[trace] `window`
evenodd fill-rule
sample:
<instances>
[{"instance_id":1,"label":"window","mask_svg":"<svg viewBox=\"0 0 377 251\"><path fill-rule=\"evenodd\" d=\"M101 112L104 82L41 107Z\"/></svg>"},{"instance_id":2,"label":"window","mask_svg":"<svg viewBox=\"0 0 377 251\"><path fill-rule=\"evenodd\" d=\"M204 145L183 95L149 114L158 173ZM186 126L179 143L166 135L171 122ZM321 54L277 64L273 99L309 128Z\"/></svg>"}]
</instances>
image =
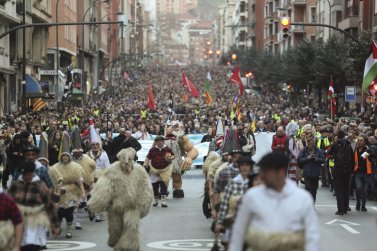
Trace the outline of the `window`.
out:
<instances>
[{"instance_id":1,"label":"window","mask_svg":"<svg viewBox=\"0 0 377 251\"><path fill-rule=\"evenodd\" d=\"M316 12L316 7L311 7L310 10L310 15L311 17L310 22L316 23L315 22L317 21Z\"/></svg>"}]
</instances>

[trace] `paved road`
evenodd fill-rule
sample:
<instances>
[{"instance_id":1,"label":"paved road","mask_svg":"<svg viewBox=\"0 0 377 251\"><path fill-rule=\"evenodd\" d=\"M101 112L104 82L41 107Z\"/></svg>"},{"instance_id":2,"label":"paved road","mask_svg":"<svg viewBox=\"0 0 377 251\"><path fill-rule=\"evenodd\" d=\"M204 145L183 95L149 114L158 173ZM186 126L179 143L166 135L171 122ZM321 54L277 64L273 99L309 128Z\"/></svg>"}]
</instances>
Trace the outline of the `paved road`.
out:
<instances>
[{"instance_id":1,"label":"paved road","mask_svg":"<svg viewBox=\"0 0 377 251\"><path fill-rule=\"evenodd\" d=\"M184 187L186 195L185 199L169 199L167 209L159 207L153 208L150 214L141 222L141 233L142 251L175 250L175 251L184 250L190 251L191 250L201 251L210 250L213 238L213 234L209 231L210 221L205 219L201 211L203 180L200 170L192 170L185 176L184 183ZM368 202L368 212L364 213L354 211L355 201L351 201L353 211L345 216L337 216L334 214L336 210L335 199L327 189L320 188L316 208L319 218L321 230L321 239L322 251L329 251L340 250L344 251L367 250L375 250L377 245L377 226L376 222L377 214L377 202ZM54 250L78 250L87 246L86 250L101 251L111 250L106 246L107 234L107 222L95 223L87 220L83 223L84 231L75 231L73 239L67 241L62 237L50 241L49 249ZM84 243L74 243L75 241Z\"/></svg>"}]
</instances>

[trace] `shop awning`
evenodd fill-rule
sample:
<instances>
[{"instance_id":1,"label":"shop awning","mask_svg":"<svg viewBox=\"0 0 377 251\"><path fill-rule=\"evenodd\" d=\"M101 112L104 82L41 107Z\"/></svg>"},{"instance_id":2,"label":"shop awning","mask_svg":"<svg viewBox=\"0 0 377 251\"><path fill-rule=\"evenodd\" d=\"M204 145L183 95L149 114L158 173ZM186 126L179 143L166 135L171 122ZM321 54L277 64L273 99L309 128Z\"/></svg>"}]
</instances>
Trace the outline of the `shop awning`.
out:
<instances>
[{"instance_id":1,"label":"shop awning","mask_svg":"<svg viewBox=\"0 0 377 251\"><path fill-rule=\"evenodd\" d=\"M42 89L38 81L30 75L26 75L26 98L33 98L40 97L44 97L45 95L42 91Z\"/></svg>"}]
</instances>

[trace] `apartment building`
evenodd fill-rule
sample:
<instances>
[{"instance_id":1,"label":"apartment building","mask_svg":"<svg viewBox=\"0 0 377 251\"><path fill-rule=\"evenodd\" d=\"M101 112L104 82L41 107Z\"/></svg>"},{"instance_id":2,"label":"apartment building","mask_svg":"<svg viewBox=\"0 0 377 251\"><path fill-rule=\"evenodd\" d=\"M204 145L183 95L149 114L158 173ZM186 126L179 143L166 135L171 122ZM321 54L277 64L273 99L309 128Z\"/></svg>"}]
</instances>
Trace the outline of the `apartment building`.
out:
<instances>
[{"instance_id":1,"label":"apartment building","mask_svg":"<svg viewBox=\"0 0 377 251\"><path fill-rule=\"evenodd\" d=\"M11 34L0 40L0 109L0 114L1 116L9 111L17 109L17 98L16 94L18 90L17 89L17 77L16 73L17 67L17 43L10 43L10 41L15 41L16 37L14 34ZM6 31L13 26L19 25L21 22L21 16L17 12L16 5L12 4L9 1L0 3L0 34Z\"/></svg>"},{"instance_id":2,"label":"apartment building","mask_svg":"<svg viewBox=\"0 0 377 251\"><path fill-rule=\"evenodd\" d=\"M11 41L16 41L9 46L11 50L10 55L11 63L16 71L16 78L11 78L9 84L10 84L8 100L7 101L9 110L15 110L25 105L30 106L31 98L44 95L35 90L39 90L42 88L39 82L39 72L45 68L46 64L48 64L47 53L48 29L47 27L35 27L33 28L25 29L25 37L23 37L23 30L18 30L15 34L10 36ZM12 23L9 27L17 26L21 22L25 11L25 19L27 24L38 23L51 23L51 2L48 0L31 0L29 1L25 1L25 7L22 1L7 1L4 6L6 11L8 10L13 16L13 21L20 20L15 23ZM22 93L22 89L23 71L22 66L24 61L24 57L26 62L25 67L26 72L25 81L25 93ZM23 42L25 41L25 54L23 56ZM14 8L16 8L16 15L14 15ZM48 88L43 89L48 93Z\"/></svg>"}]
</instances>

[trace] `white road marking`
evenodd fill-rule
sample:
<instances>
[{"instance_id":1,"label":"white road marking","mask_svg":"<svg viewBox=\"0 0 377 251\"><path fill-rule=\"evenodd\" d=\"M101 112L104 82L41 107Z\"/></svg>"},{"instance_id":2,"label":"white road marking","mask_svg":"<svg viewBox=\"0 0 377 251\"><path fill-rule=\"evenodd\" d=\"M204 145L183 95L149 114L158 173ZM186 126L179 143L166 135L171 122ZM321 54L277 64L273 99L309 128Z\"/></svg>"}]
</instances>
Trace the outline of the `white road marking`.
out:
<instances>
[{"instance_id":1,"label":"white road marking","mask_svg":"<svg viewBox=\"0 0 377 251\"><path fill-rule=\"evenodd\" d=\"M360 225L361 224L345 221L337 219L333 219L335 220L330 221L325 224L330 225L334 223L339 222L342 224L353 225L358 226L356 225Z\"/></svg>"},{"instance_id":2,"label":"white road marking","mask_svg":"<svg viewBox=\"0 0 377 251\"><path fill-rule=\"evenodd\" d=\"M341 225L344 229L353 234L361 234L359 232L354 229L350 226L346 224L340 224L340 227Z\"/></svg>"},{"instance_id":3,"label":"white road marking","mask_svg":"<svg viewBox=\"0 0 377 251\"><path fill-rule=\"evenodd\" d=\"M376 211L377 211L377 207L371 207L371 209L375 210Z\"/></svg>"},{"instance_id":4,"label":"white road marking","mask_svg":"<svg viewBox=\"0 0 377 251\"><path fill-rule=\"evenodd\" d=\"M148 247L156 249L164 250L185 251L210 251L210 250L213 245L214 240L212 239L187 239L183 240L174 240L158 241L150 243L147 244Z\"/></svg>"},{"instance_id":5,"label":"white road marking","mask_svg":"<svg viewBox=\"0 0 377 251\"><path fill-rule=\"evenodd\" d=\"M88 242L72 241L47 241L47 248L50 250L69 251L74 250L78 250L89 249L94 247L98 245L97 244Z\"/></svg>"}]
</instances>

